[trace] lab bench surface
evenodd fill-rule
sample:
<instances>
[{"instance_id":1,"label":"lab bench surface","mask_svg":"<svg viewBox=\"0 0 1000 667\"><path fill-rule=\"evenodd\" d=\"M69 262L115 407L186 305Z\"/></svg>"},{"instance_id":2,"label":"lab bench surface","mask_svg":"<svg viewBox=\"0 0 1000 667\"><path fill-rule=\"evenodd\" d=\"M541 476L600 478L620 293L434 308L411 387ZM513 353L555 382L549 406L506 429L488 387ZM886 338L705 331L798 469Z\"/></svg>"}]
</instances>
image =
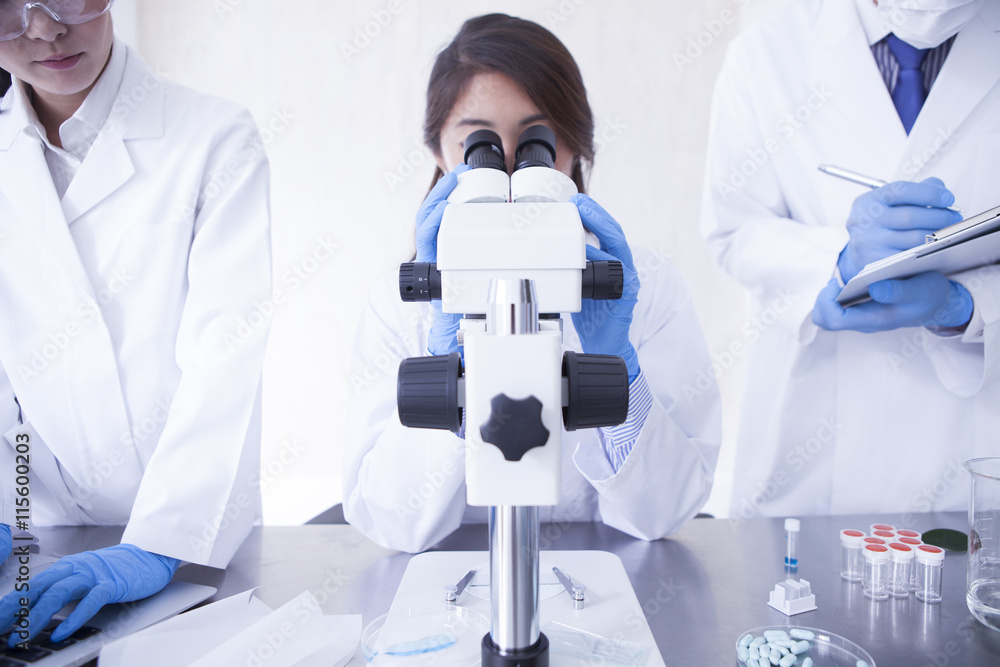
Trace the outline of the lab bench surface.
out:
<instances>
[{"instance_id":1,"label":"lab bench surface","mask_svg":"<svg viewBox=\"0 0 1000 667\"><path fill-rule=\"evenodd\" d=\"M599 549L613 552L622 559L666 665L735 665L735 642L745 631L758 626L790 624L820 628L844 636L866 649L879 667L971 667L1000 665L1000 634L973 619L965 604L966 553L948 553L944 563L942 604L926 605L913 597L874 602L863 597L860 585L841 581L839 530L852 527L867 532L870 524L885 522L921 532L943 527L967 531L967 515L958 513L904 515L869 515L802 517L798 572L793 576L809 580L819 609L789 617L767 606L768 595L776 583L785 579L783 519L753 519L737 524L724 519L694 519L668 539L647 543L598 523L543 524L540 545L543 550ZM411 555L383 549L345 525L312 525L299 527L256 527L225 571L190 565L180 568L176 578L217 587L216 600L259 585L259 597L274 608L307 589L311 591L327 614L361 613L365 624L388 610ZM109 527L37 528L44 552L62 554L118 543L122 529ZM487 533L484 525L465 525L431 550L487 550Z\"/></svg>"}]
</instances>

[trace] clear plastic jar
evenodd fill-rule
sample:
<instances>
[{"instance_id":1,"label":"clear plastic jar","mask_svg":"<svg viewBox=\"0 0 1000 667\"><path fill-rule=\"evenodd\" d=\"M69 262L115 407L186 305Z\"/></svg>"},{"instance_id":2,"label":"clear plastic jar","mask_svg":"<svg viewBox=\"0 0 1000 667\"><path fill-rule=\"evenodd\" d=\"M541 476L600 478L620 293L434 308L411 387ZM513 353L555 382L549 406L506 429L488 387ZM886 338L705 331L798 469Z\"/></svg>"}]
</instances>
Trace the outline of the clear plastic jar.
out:
<instances>
[{"instance_id":1,"label":"clear plastic jar","mask_svg":"<svg viewBox=\"0 0 1000 667\"><path fill-rule=\"evenodd\" d=\"M888 545L891 553L891 572L889 582L889 592L892 597L903 598L909 597L912 589L911 576L913 569L915 555L912 548L902 543L895 542Z\"/></svg>"},{"instance_id":2,"label":"clear plastic jar","mask_svg":"<svg viewBox=\"0 0 1000 667\"><path fill-rule=\"evenodd\" d=\"M864 548L864 566L862 582L864 596L874 600L884 600L889 598L888 584L890 573L890 554L887 546L875 544L867 544Z\"/></svg>"},{"instance_id":3,"label":"clear plastic jar","mask_svg":"<svg viewBox=\"0 0 1000 667\"><path fill-rule=\"evenodd\" d=\"M841 579L851 582L860 582L862 578L863 560L862 553L864 533L860 531L851 529L845 529L840 532L840 538L842 549Z\"/></svg>"},{"instance_id":4,"label":"clear plastic jar","mask_svg":"<svg viewBox=\"0 0 1000 667\"><path fill-rule=\"evenodd\" d=\"M914 554L916 554L916 548L924 543L918 538L904 536L900 536L897 541L902 544L909 546L914 550ZM919 569L915 559L911 569L911 590L915 591L919 588L918 573ZM914 531L906 531L910 533Z\"/></svg>"},{"instance_id":5,"label":"clear plastic jar","mask_svg":"<svg viewBox=\"0 0 1000 667\"><path fill-rule=\"evenodd\" d=\"M942 598L942 576L944 557L944 551L937 547L929 545L920 545L916 551L916 557L918 573L918 586L916 592L916 598L923 602L931 604L940 603Z\"/></svg>"}]
</instances>

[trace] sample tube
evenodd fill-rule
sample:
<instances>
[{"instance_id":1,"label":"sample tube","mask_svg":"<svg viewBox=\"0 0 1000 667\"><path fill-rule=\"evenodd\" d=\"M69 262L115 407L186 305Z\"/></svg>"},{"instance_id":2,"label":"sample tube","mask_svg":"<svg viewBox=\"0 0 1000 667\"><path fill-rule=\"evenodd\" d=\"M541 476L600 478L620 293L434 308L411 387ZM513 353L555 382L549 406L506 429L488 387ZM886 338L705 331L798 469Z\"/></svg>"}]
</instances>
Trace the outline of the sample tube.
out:
<instances>
[{"instance_id":1,"label":"sample tube","mask_svg":"<svg viewBox=\"0 0 1000 667\"><path fill-rule=\"evenodd\" d=\"M889 544L891 556L891 571L889 583L889 592L892 597L905 598L909 596L912 588L911 583L911 573L913 569L915 555L913 549L907 545L896 542Z\"/></svg>"},{"instance_id":2,"label":"sample tube","mask_svg":"<svg viewBox=\"0 0 1000 667\"><path fill-rule=\"evenodd\" d=\"M864 596L876 600L884 600L889 598L888 583L890 568L890 557L889 550L885 545L869 544L864 547L864 558L865 562L862 583Z\"/></svg>"},{"instance_id":3,"label":"sample tube","mask_svg":"<svg viewBox=\"0 0 1000 667\"><path fill-rule=\"evenodd\" d=\"M895 531L876 530L871 533L872 536L878 537L889 542L895 541L897 537Z\"/></svg>"},{"instance_id":4,"label":"sample tube","mask_svg":"<svg viewBox=\"0 0 1000 667\"><path fill-rule=\"evenodd\" d=\"M905 544L913 549L916 555L916 548L923 544L923 543L920 539L906 536L900 536L897 540L900 544ZM911 568L911 590L916 591L919 587L919 568L915 560ZM897 535L900 534L904 531L898 531ZM905 531L911 533L915 531Z\"/></svg>"},{"instance_id":5,"label":"sample tube","mask_svg":"<svg viewBox=\"0 0 1000 667\"><path fill-rule=\"evenodd\" d=\"M840 537L842 549L842 555L841 578L846 581L853 582L860 582L862 578L862 552L864 533L860 531L851 529L841 530Z\"/></svg>"},{"instance_id":6,"label":"sample tube","mask_svg":"<svg viewBox=\"0 0 1000 667\"><path fill-rule=\"evenodd\" d=\"M900 529L896 531L897 536L901 538L905 537L907 538L920 540L921 534L915 531L904 529Z\"/></svg>"},{"instance_id":7,"label":"sample tube","mask_svg":"<svg viewBox=\"0 0 1000 667\"><path fill-rule=\"evenodd\" d=\"M917 599L925 603L934 604L941 602L942 582L942 574L944 558L944 551L937 547L929 545L920 545L916 551L916 557L918 572L918 587L915 594Z\"/></svg>"},{"instance_id":8,"label":"sample tube","mask_svg":"<svg viewBox=\"0 0 1000 667\"><path fill-rule=\"evenodd\" d=\"M869 544L884 545L887 543L883 538L868 536L870 537L864 537L862 541L865 545Z\"/></svg>"},{"instance_id":9,"label":"sample tube","mask_svg":"<svg viewBox=\"0 0 1000 667\"><path fill-rule=\"evenodd\" d=\"M798 564L798 541L800 529L800 520L793 518L786 518L784 523L785 535L785 570L793 572L797 570Z\"/></svg>"},{"instance_id":10,"label":"sample tube","mask_svg":"<svg viewBox=\"0 0 1000 667\"><path fill-rule=\"evenodd\" d=\"M886 531L893 532L897 529L895 527L889 524L881 523L877 523L870 526L870 534L874 534L876 530L877 531Z\"/></svg>"}]
</instances>

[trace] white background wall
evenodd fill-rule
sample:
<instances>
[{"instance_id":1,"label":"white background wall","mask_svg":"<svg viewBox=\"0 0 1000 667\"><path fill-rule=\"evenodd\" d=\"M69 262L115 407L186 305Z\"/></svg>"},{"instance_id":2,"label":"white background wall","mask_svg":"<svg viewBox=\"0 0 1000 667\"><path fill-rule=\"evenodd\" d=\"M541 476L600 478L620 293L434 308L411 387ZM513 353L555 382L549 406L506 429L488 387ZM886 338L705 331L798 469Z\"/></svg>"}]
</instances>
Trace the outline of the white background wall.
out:
<instances>
[{"instance_id":1,"label":"white background wall","mask_svg":"<svg viewBox=\"0 0 1000 667\"><path fill-rule=\"evenodd\" d=\"M433 171L430 155L420 144L425 88L433 59L468 17L497 10L537 21L554 32L578 59L595 113L600 148L591 181L590 193L622 223L631 242L649 246L673 259L690 284L711 352L719 354L737 340L746 315L744 291L717 269L698 230L709 102L726 44L748 20L788 0L625 1L621 0L424 0L299 0L119 0L114 11L119 30L162 75L200 90L235 100L250 108L263 131L271 163L275 284L287 297L276 309L265 367L263 470L266 523L294 525L341 501L340 476L352 339L369 283L407 258L415 214ZM725 445L708 511L724 515L732 476L732 447L743 382L742 362L737 358L720 373L725 413ZM318 261L313 253L329 243L338 246L334 258Z\"/></svg>"}]
</instances>

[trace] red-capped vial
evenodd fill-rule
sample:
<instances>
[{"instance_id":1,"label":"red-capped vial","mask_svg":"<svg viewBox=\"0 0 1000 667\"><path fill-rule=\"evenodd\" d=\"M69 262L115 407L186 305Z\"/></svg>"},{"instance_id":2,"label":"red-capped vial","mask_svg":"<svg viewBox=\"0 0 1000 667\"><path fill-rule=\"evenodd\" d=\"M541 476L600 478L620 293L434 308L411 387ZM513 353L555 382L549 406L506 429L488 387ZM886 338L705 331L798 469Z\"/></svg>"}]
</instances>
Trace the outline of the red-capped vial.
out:
<instances>
[{"instance_id":1,"label":"red-capped vial","mask_svg":"<svg viewBox=\"0 0 1000 667\"><path fill-rule=\"evenodd\" d=\"M866 544L884 545L888 543L883 538L868 536L863 538L863 542Z\"/></svg>"},{"instance_id":2,"label":"red-capped vial","mask_svg":"<svg viewBox=\"0 0 1000 667\"><path fill-rule=\"evenodd\" d=\"M882 531L895 532L896 528L889 524L881 523L877 523L870 526L870 534L873 534L877 531Z\"/></svg>"},{"instance_id":3,"label":"red-capped vial","mask_svg":"<svg viewBox=\"0 0 1000 667\"><path fill-rule=\"evenodd\" d=\"M888 545L891 556L891 569L888 587L891 597L904 598L909 597L911 590L911 574L913 570L915 553L911 547L894 541Z\"/></svg>"},{"instance_id":4,"label":"red-capped vial","mask_svg":"<svg viewBox=\"0 0 1000 667\"><path fill-rule=\"evenodd\" d=\"M890 573L890 551L887 546L875 544L868 544L863 548L864 560L864 566L862 582L864 596L874 600L884 600L889 598L888 584Z\"/></svg>"},{"instance_id":5,"label":"red-capped vial","mask_svg":"<svg viewBox=\"0 0 1000 667\"><path fill-rule=\"evenodd\" d=\"M916 558L918 573L918 586L916 590L916 598L923 602L931 604L940 603L942 598L942 575L944 559L944 552L941 548L925 544L916 547Z\"/></svg>"},{"instance_id":6,"label":"red-capped vial","mask_svg":"<svg viewBox=\"0 0 1000 667\"><path fill-rule=\"evenodd\" d=\"M862 550L864 543L865 534L859 530L845 529L840 532L840 540L842 548L842 555L841 578L846 581L853 582L860 582L862 578L863 563Z\"/></svg>"},{"instance_id":7,"label":"red-capped vial","mask_svg":"<svg viewBox=\"0 0 1000 667\"><path fill-rule=\"evenodd\" d=\"M903 537L920 540L921 536L919 532L911 530L904 529L900 529L895 531L898 537L903 538Z\"/></svg>"},{"instance_id":8,"label":"red-capped vial","mask_svg":"<svg viewBox=\"0 0 1000 667\"><path fill-rule=\"evenodd\" d=\"M872 531L872 536L878 537L890 542L895 540L897 536L894 531L880 530Z\"/></svg>"},{"instance_id":9,"label":"red-capped vial","mask_svg":"<svg viewBox=\"0 0 1000 667\"><path fill-rule=\"evenodd\" d=\"M897 538L897 542L911 547L916 554L916 548L924 543L918 538L903 536ZM914 562L911 568L911 590L915 591L918 587L918 568L916 562ZM910 533L915 531L906 531Z\"/></svg>"}]
</instances>

